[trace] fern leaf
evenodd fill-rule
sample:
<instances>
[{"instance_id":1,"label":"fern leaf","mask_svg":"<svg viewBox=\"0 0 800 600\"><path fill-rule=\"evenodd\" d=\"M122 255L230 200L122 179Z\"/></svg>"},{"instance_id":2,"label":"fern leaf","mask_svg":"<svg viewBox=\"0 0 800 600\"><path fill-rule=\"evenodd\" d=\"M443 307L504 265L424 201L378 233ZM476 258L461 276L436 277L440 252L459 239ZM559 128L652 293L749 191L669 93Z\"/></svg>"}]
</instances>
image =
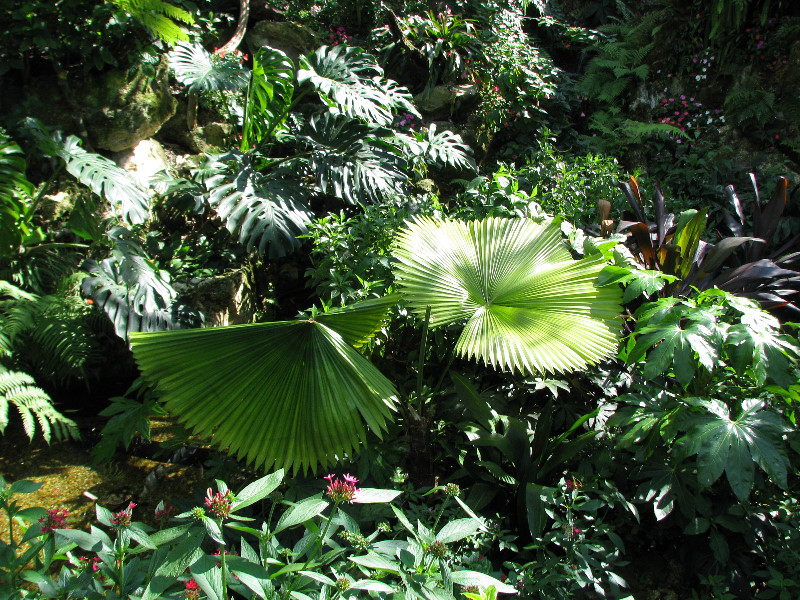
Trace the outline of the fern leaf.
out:
<instances>
[{"instance_id":1,"label":"fern leaf","mask_svg":"<svg viewBox=\"0 0 800 600\"><path fill-rule=\"evenodd\" d=\"M26 434L31 441L35 434L37 420L45 440L49 443L54 432L58 440L70 437L76 439L80 438L77 426L73 421L65 417L55 409L49 396L40 388L36 386L34 380L28 374L14 371L0 372L0 433L4 433L9 421L8 416L8 404L14 405L21 417Z\"/></svg>"},{"instance_id":2,"label":"fern leaf","mask_svg":"<svg viewBox=\"0 0 800 600\"><path fill-rule=\"evenodd\" d=\"M160 0L110 0L117 6L139 21L150 31L160 39L173 46L180 40L189 41L189 33L173 21L180 21L190 25L194 24L194 18L190 13L183 9Z\"/></svg>"}]
</instances>

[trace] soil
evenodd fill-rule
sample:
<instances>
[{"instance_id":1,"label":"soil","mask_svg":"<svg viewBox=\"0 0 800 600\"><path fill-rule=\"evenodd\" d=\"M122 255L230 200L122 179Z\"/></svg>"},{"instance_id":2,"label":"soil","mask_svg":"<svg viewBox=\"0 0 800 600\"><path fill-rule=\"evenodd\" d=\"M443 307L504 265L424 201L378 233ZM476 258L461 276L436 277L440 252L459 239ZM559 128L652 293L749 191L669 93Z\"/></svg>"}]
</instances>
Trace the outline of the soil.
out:
<instances>
[{"instance_id":1,"label":"soil","mask_svg":"<svg viewBox=\"0 0 800 600\"><path fill-rule=\"evenodd\" d=\"M185 465L169 463L167 454L157 460L153 457L138 456L131 453L118 453L112 462L104 465L93 465L90 452L92 444L84 440L46 443L39 434L31 443L20 427L9 427L0 438L0 473L8 483L23 479L42 483L41 487L33 493L13 496L18 507L67 508L72 528L87 529L89 524L95 522L95 503L114 511L127 507L130 501L136 502L133 518L155 526L154 511L160 500L173 504L191 497L196 490L208 488L208 482L204 480L202 465ZM154 454L153 449L171 438L176 423L166 419L154 419L152 423L152 444L140 448L148 450L137 454ZM8 540L8 520L0 518L0 539ZM83 438L91 437L92 432L89 424L80 422ZM15 524L14 534L16 538L20 533Z\"/></svg>"}]
</instances>

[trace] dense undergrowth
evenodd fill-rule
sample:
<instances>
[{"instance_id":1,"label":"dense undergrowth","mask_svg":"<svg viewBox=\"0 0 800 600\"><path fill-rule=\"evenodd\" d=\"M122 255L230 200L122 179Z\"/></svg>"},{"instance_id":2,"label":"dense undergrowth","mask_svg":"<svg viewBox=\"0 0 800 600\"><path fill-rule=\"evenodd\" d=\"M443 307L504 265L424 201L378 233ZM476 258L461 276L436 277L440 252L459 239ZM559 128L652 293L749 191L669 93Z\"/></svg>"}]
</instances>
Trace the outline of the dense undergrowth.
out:
<instances>
[{"instance_id":1,"label":"dense undergrowth","mask_svg":"<svg viewBox=\"0 0 800 600\"><path fill-rule=\"evenodd\" d=\"M106 462L149 433L148 416L166 412L229 457L218 477L254 480L236 494L219 480L203 504L183 512L160 506L158 530L133 520L134 503L114 513L97 506L98 529L75 531L59 508L19 509L13 497L36 489L32 481L1 482L0 506L27 531L0 544L1 597L262 598L494 598L497 593L542 598L793 598L800 591L798 290L800 117L800 12L786 1L497 2L386 3L299 0L260 9L249 18L299 22L316 35L320 47L294 60L277 47L236 49L237 6L219 2L141 0L98 4L67 0L57 3L17 2L1 21L0 75L18 101L2 108L0 139L0 431L16 426L52 441L81 435L66 409L109 418L93 456ZM168 63L182 127L220 123L229 127L218 151L175 161L144 183L88 145L85 79L115 69L156 74ZM56 86L68 109L42 111L46 86Z\"/></svg>"}]
</instances>

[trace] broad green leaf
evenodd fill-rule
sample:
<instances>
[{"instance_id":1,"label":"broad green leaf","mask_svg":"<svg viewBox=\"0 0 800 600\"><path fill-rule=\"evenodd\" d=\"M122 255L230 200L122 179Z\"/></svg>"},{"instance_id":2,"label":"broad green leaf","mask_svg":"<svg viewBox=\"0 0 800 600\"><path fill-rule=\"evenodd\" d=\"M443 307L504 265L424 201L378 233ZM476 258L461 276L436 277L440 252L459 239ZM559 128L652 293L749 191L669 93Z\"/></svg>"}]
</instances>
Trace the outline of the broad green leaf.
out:
<instances>
[{"instance_id":1,"label":"broad green leaf","mask_svg":"<svg viewBox=\"0 0 800 600\"><path fill-rule=\"evenodd\" d=\"M221 57L215 58L198 43L178 43L169 55L170 65L174 71L177 80L188 87L188 91L194 93L222 90L236 91L245 87L248 82L249 70L232 60L225 60Z\"/></svg>"},{"instance_id":2,"label":"broad green leaf","mask_svg":"<svg viewBox=\"0 0 800 600\"><path fill-rule=\"evenodd\" d=\"M585 367L616 351L621 292L613 287L597 287L595 282L605 263L601 256L574 261L562 242L559 224L544 226L529 221L493 218L474 222L446 222L420 217L399 233L395 253L398 262L396 272L401 294L408 300L412 310L421 317L431 305L431 328L466 320L466 325L456 344L456 352L466 358L476 358L501 369L529 372L563 372Z\"/></svg>"},{"instance_id":3,"label":"broad green leaf","mask_svg":"<svg viewBox=\"0 0 800 600\"><path fill-rule=\"evenodd\" d=\"M284 512L275 527L274 532L276 534L285 529L297 525L322 514L322 512L330 505L327 501L316 498L310 498L292 506Z\"/></svg>"},{"instance_id":4,"label":"broad green leaf","mask_svg":"<svg viewBox=\"0 0 800 600\"><path fill-rule=\"evenodd\" d=\"M705 409L704 413L696 416L686 437L682 440L690 454L697 454L698 479L705 488L712 485L724 472L733 491L741 501L746 501L752 488L754 473L754 463L759 465L779 486L786 488L789 462L781 437L785 429L778 415L765 408L762 402L757 400L743 401L741 414L733 419L726 404L719 399L697 399L696 405Z\"/></svg>"},{"instance_id":5,"label":"broad green leaf","mask_svg":"<svg viewBox=\"0 0 800 600\"><path fill-rule=\"evenodd\" d=\"M240 149L244 152L264 141L270 142L283 127L291 107L294 89L294 66L291 60L280 50L264 46L253 56L253 68L248 85Z\"/></svg>"},{"instance_id":6,"label":"broad green leaf","mask_svg":"<svg viewBox=\"0 0 800 600\"><path fill-rule=\"evenodd\" d=\"M516 592L515 588L500 581L486 574L474 571L463 570L453 571L451 575L453 583L464 586L476 585L481 588L487 588L490 586L494 586L498 593L515 594Z\"/></svg>"},{"instance_id":7,"label":"broad green leaf","mask_svg":"<svg viewBox=\"0 0 800 600\"><path fill-rule=\"evenodd\" d=\"M368 552L366 555L360 556L352 556L348 557L348 560L362 566L370 569L379 570L395 573L399 573L400 571L399 565L384 558L372 552Z\"/></svg>"},{"instance_id":8,"label":"broad green leaf","mask_svg":"<svg viewBox=\"0 0 800 600\"><path fill-rule=\"evenodd\" d=\"M353 501L353 503L362 504L385 503L389 503L399 496L403 492L394 490L373 488L360 488Z\"/></svg>"},{"instance_id":9,"label":"broad green leaf","mask_svg":"<svg viewBox=\"0 0 800 600\"><path fill-rule=\"evenodd\" d=\"M461 518L448 521L436 535L436 540L445 543L449 543L457 541L476 534L481 528L480 522L470 518Z\"/></svg>"},{"instance_id":10,"label":"broad green leaf","mask_svg":"<svg viewBox=\"0 0 800 600\"><path fill-rule=\"evenodd\" d=\"M205 435L232 454L264 468L280 467L296 471L312 469L319 464L328 465L366 439L366 427L380 436L397 400L394 387L374 366L343 340L336 330L312 319L132 335L133 354L145 378L155 384L167 410L200 435ZM376 312L352 310L350 323L343 329L348 337L365 338L384 317Z\"/></svg>"},{"instance_id":11,"label":"broad green leaf","mask_svg":"<svg viewBox=\"0 0 800 600\"><path fill-rule=\"evenodd\" d=\"M236 498L231 507L232 512L251 505L261 500L266 497L279 486L283 479L284 474L282 469L279 469L273 473L261 478L247 486L236 495Z\"/></svg>"}]
</instances>

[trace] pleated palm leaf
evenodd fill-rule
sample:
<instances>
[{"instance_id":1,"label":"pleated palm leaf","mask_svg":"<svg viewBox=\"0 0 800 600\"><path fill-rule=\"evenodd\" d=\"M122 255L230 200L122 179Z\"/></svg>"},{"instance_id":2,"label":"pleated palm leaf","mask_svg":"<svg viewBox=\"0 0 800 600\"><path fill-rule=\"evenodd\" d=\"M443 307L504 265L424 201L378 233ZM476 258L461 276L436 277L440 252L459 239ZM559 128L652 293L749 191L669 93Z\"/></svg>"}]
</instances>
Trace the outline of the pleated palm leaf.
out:
<instances>
[{"instance_id":1,"label":"pleated palm leaf","mask_svg":"<svg viewBox=\"0 0 800 600\"><path fill-rule=\"evenodd\" d=\"M455 349L461 356L479 359L500 369L527 372L563 372L582 368L616 352L622 294L616 286L598 288L594 283L605 263L601 256L574 260L563 244L559 225L555 223L545 226L530 221L493 218L475 222L445 222L419 217L400 233L395 252L397 263L395 273L402 293L416 314L424 317L427 305L431 307L431 328L464 320L466 324Z\"/></svg>"},{"instance_id":2,"label":"pleated palm leaf","mask_svg":"<svg viewBox=\"0 0 800 600\"><path fill-rule=\"evenodd\" d=\"M355 349L374 335L397 299L389 296L318 315L311 319L204 329L131 334L132 351L145 378L155 384L166 409L199 435L212 438L214 443L257 467L291 469L297 472L329 465L367 440L367 427L380 437L397 399L393 385Z\"/></svg>"}]
</instances>

